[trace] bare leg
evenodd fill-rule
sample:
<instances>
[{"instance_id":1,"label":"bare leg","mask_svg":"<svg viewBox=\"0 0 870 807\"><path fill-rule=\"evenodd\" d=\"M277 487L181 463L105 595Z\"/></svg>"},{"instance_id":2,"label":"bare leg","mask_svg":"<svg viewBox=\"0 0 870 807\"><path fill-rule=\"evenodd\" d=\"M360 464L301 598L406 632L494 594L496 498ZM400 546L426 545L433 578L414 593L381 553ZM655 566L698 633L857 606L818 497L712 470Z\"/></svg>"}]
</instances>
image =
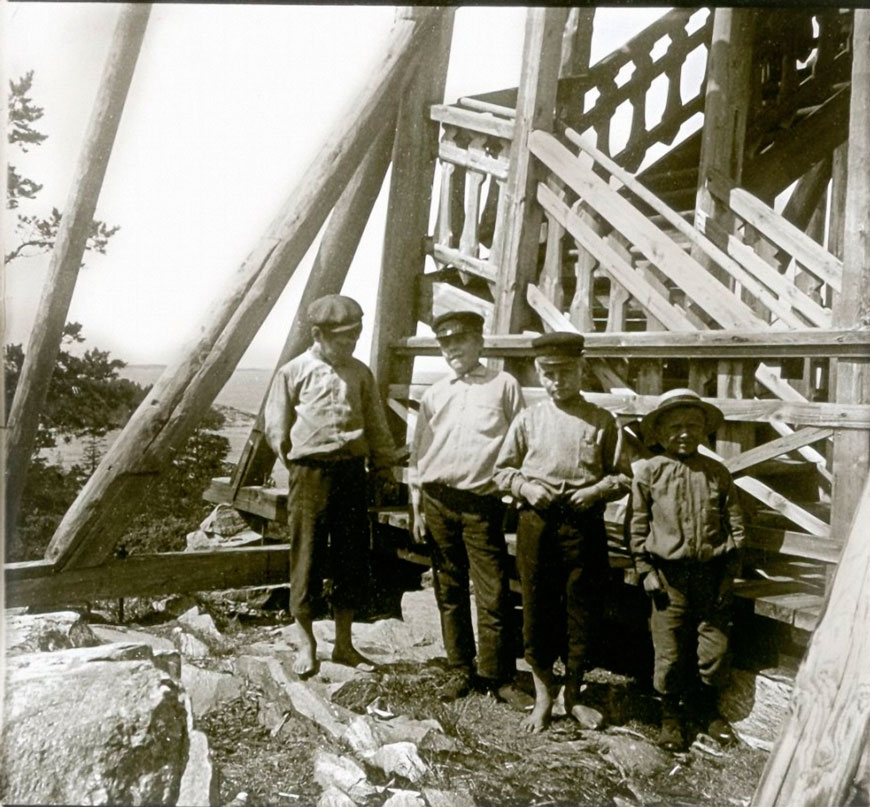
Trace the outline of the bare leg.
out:
<instances>
[{"instance_id":1,"label":"bare leg","mask_svg":"<svg viewBox=\"0 0 870 807\"><path fill-rule=\"evenodd\" d=\"M552 668L544 670L532 667L535 690L535 704L531 714L524 718L521 724L524 731L531 733L539 733L545 729L549 723L555 698L555 680L553 675Z\"/></svg>"},{"instance_id":2,"label":"bare leg","mask_svg":"<svg viewBox=\"0 0 870 807\"><path fill-rule=\"evenodd\" d=\"M316 669L316 653L317 645L311 619L306 617L296 617L300 646L293 665L293 671L302 678L314 673Z\"/></svg>"},{"instance_id":3,"label":"bare leg","mask_svg":"<svg viewBox=\"0 0 870 807\"><path fill-rule=\"evenodd\" d=\"M334 613L336 638L332 656L334 662L366 671L374 671L375 663L365 657L353 646L351 633L354 611L349 609L336 609Z\"/></svg>"}]
</instances>

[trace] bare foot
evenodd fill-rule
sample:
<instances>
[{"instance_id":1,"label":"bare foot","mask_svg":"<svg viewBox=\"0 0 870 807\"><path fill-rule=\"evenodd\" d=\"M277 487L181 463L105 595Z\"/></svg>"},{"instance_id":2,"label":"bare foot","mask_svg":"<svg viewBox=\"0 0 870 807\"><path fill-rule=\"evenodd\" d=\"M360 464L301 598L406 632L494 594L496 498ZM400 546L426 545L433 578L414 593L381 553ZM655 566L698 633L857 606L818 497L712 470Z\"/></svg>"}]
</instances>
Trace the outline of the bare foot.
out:
<instances>
[{"instance_id":1,"label":"bare foot","mask_svg":"<svg viewBox=\"0 0 870 807\"><path fill-rule=\"evenodd\" d=\"M604 721L602 713L591 707L576 703L570 706L566 702L566 710L583 728L590 729L596 729L600 728Z\"/></svg>"},{"instance_id":2,"label":"bare foot","mask_svg":"<svg viewBox=\"0 0 870 807\"><path fill-rule=\"evenodd\" d=\"M316 652L316 647L306 642L305 645L299 649L295 657L293 665L293 672L301 678L309 677L315 673L317 669Z\"/></svg>"},{"instance_id":3,"label":"bare foot","mask_svg":"<svg viewBox=\"0 0 870 807\"><path fill-rule=\"evenodd\" d=\"M340 648L336 646L333 651L332 656L332 661L336 663L351 667L364 672L372 672L376 669L376 664L361 654L352 645L348 648Z\"/></svg>"},{"instance_id":4,"label":"bare foot","mask_svg":"<svg viewBox=\"0 0 870 807\"><path fill-rule=\"evenodd\" d=\"M530 714L521 721L522 730L528 733L539 733L545 730L549 724L553 705L552 698L547 702L536 702L535 706Z\"/></svg>"}]
</instances>

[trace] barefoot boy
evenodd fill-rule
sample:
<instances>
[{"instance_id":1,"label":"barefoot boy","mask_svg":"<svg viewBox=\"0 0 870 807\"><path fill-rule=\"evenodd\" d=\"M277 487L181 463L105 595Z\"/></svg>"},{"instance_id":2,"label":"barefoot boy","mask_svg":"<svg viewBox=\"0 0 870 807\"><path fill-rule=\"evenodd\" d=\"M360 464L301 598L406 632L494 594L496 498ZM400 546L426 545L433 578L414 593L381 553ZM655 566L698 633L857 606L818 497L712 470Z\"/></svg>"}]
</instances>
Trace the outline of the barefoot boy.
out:
<instances>
[{"instance_id":1,"label":"barefoot boy","mask_svg":"<svg viewBox=\"0 0 870 807\"><path fill-rule=\"evenodd\" d=\"M270 446L289 470L288 525L290 532L290 605L299 630L300 647L293 670L302 677L316 671L316 642L312 627L312 608L320 596L325 569L330 569L333 582L331 601L335 625L333 661L351 666L371 664L352 645L351 630L354 612L364 601L369 574L366 466L385 479L394 458L394 447L371 370L352 356L361 331L362 309L352 298L330 294L311 303L307 312L314 346L281 367L274 378L265 407L265 434Z\"/></svg>"},{"instance_id":2,"label":"barefoot boy","mask_svg":"<svg viewBox=\"0 0 870 807\"><path fill-rule=\"evenodd\" d=\"M504 506L493 480L493 466L509 425L523 405L520 385L510 373L489 371L479 361L483 345L483 317L471 311L453 311L433 319L433 328L443 355L452 372L431 386L422 398L416 426L411 465L412 476L413 534L418 543L428 539L431 544L436 597L441 617L442 634L452 675L441 696L447 701L466 694L471 687L476 655L478 684L518 706L530 699L514 687L515 660L508 630L511 609L509 599L508 555L503 530ZM478 620L478 653L472 626L469 578L473 581Z\"/></svg>"},{"instance_id":3,"label":"barefoot boy","mask_svg":"<svg viewBox=\"0 0 870 807\"><path fill-rule=\"evenodd\" d=\"M698 453L698 445L723 422L722 412L689 389L675 389L663 394L657 407L644 418L642 426L649 443L658 442L665 452L639 464L632 484L632 514L630 522L630 548L646 592L652 597L651 630L654 648L654 687L662 696L662 723L658 744L669 750L680 750L686 743L679 699L689 695L689 667L696 665L701 684L694 703L695 716L713 738L725 744L735 739L730 727L717 711L718 688L727 682L732 585L740 566L740 550L744 542L743 521L731 473L718 461Z\"/></svg>"},{"instance_id":4,"label":"barefoot boy","mask_svg":"<svg viewBox=\"0 0 870 807\"><path fill-rule=\"evenodd\" d=\"M536 693L535 708L523 724L526 731L540 732L548 725L556 692L553 664L561 654L566 666L565 706L568 713L587 727L597 727L602 719L601 714L579 702L584 671L589 665L589 648L609 570L603 513L606 502L622 497L628 490L630 469L614 417L605 410L584 400L581 395L583 336L571 333L551 333L536 338L532 343L536 353L535 365L549 400L523 410L513 422L496 463L496 482L502 491L509 492L520 502L516 559L522 585L525 658L532 668Z\"/></svg>"}]
</instances>

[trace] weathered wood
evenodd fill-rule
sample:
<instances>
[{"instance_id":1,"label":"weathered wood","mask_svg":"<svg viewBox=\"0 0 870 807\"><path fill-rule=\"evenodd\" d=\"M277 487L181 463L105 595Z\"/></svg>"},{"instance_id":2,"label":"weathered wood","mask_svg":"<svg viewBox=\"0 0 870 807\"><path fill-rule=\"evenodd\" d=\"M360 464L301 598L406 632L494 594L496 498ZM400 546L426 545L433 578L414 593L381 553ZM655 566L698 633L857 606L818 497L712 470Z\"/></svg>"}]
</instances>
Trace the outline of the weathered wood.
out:
<instances>
[{"instance_id":1,"label":"weathered wood","mask_svg":"<svg viewBox=\"0 0 870 807\"><path fill-rule=\"evenodd\" d=\"M741 328L748 329L764 327L765 323L735 297L727 292L727 287L715 280L695 261L685 253L667 236L591 170L582 165L570 151L546 132L534 131L529 140L530 150L551 170L619 231L628 236L646 257L664 274L669 277L688 295L691 300L724 328Z\"/></svg>"},{"instance_id":2,"label":"weathered wood","mask_svg":"<svg viewBox=\"0 0 870 807\"><path fill-rule=\"evenodd\" d=\"M438 156L443 161L470 169L482 171L499 179L506 179L509 167L509 161L499 157L495 157L477 152L472 153L448 141L443 141L439 144Z\"/></svg>"},{"instance_id":3,"label":"weathered wood","mask_svg":"<svg viewBox=\"0 0 870 807\"><path fill-rule=\"evenodd\" d=\"M591 46L595 11L595 7L572 7L569 12L563 35L561 51L559 74L560 78L579 75L585 73L590 66Z\"/></svg>"},{"instance_id":4,"label":"weathered wood","mask_svg":"<svg viewBox=\"0 0 870 807\"><path fill-rule=\"evenodd\" d=\"M101 78L90 119L57 235L35 320L29 337L22 368L6 424L5 457L5 523L10 536L14 533L28 468L35 444L40 414L43 409L60 348L62 335L93 220L95 210L151 11L150 2L125 6L121 9Z\"/></svg>"},{"instance_id":5,"label":"weathered wood","mask_svg":"<svg viewBox=\"0 0 870 807\"><path fill-rule=\"evenodd\" d=\"M866 538L866 526L870 517L870 484L869 480L864 487L828 597L828 601L797 676L789 715L766 766L751 803L757 807L807 807L818 805L844 806L866 745L870 722L870 632L870 545ZM866 21L858 19L862 11L856 11L856 41L870 53L870 12ZM865 23L865 39L857 40L857 33Z\"/></svg>"},{"instance_id":6,"label":"weathered wood","mask_svg":"<svg viewBox=\"0 0 870 807\"><path fill-rule=\"evenodd\" d=\"M587 356L639 358L684 358L690 350L692 356L714 359L729 358L845 357L859 358L867 355L870 350L870 332L850 329L808 329L793 331L734 331L728 330L679 332L675 331L605 333L589 332L585 334L585 352ZM534 335L520 334L492 334L484 336L484 345L487 350L523 351L530 347ZM437 351L437 344L433 337L408 337L396 341L393 350L400 351ZM439 355L434 352L425 355Z\"/></svg>"},{"instance_id":7,"label":"weathered wood","mask_svg":"<svg viewBox=\"0 0 870 807\"><path fill-rule=\"evenodd\" d=\"M155 596L178 593L281 584L289 580L289 545L272 546L197 552L179 552L152 554L134 554L123 560L110 560L98 566L54 572L49 561L9 564L4 567L7 607L25 606L48 607L82 604L122 597Z\"/></svg>"},{"instance_id":8,"label":"weathered wood","mask_svg":"<svg viewBox=\"0 0 870 807\"><path fill-rule=\"evenodd\" d=\"M834 303L834 322L841 327L852 327L867 331L870 327L870 194L870 10L856 9L854 13L852 86L848 147L848 181L846 197L842 288ZM834 530L844 535L856 506L863 482L870 471L870 433L856 433L846 437L835 435L833 461L836 476L832 497ZM844 403L855 403L870 400L870 355L861 360L837 360L836 401Z\"/></svg>"},{"instance_id":9,"label":"weathered wood","mask_svg":"<svg viewBox=\"0 0 870 807\"><path fill-rule=\"evenodd\" d=\"M535 129L551 130L554 121L561 39L567 17L567 8L545 8L530 8L527 13L521 73L517 99L517 109L510 155L510 169L504 189L503 228L500 242L492 246L497 255L494 261L500 268L494 295L495 306L493 328L494 333L520 332L530 313L525 305L524 286L537 276L541 210L534 202L539 170L529 151L529 137Z\"/></svg>"},{"instance_id":10,"label":"weathered wood","mask_svg":"<svg viewBox=\"0 0 870 807\"><path fill-rule=\"evenodd\" d=\"M760 463L826 438L830 437L833 432L832 428L804 428L789 435L772 440L735 456L727 458L725 465L734 474L744 471Z\"/></svg>"},{"instance_id":11,"label":"weathered wood","mask_svg":"<svg viewBox=\"0 0 870 807\"><path fill-rule=\"evenodd\" d=\"M467 255L460 250L444 246L436 243L433 247L433 256L440 264L452 266L463 272L469 273L491 282L495 282L499 269L489 261Z\"/></svg>"},{"instance_id":12,"label":"weathered wood","mask_svg":"<svg viewBox=\"0 0 870 807\"><path fill-rule=\"evenodd\" d=\"M309 304L321 296L340 292L389 166L393 141L393 126L387 123L376 137L368 154L343 192L331 214L311 269L287 338L278 358L276 370L309 347L311 343L310 326L307 321L306 314ZM261 485L274 465L275 456L264 437L265 397L233 474L233 485L236 490L246 485Z\"/></svg>"},{"instance_id":13,"label":"weathered wood","mask_svg":"<svg viewBox=\"0 0 870 807\"><path fill-rule=\"evenodd\" d=\"M430 107L429 114L432 120L463 129L479 132L512 141L514 133L514 121L500 118L489 113L460 109L451 105L436 104Z\"/></svg>"},{"instance_id":14,"label":"weathered wood","mask_svg":"<svg viewBox=\"0 0 870 807\"><path fill-rule=\"evenodd\" d=\"M297 266L385 120L391 117L405 80L431 24L441 17L439 11L431 11L419 22L398 22L379 65L369 72L362 92L354 93L348 109L341 115L306 173L300 179L258 245L237 272L228 291L175 363L169 366L127 424L62 520L49 545L47 556L61 568L99 564L110 555L129 517L147 491L148 484L167 462L173 448L187 437L221 390Z\"/></svg>"},{"instance_id":15,"label":"weathered wood","mask_svg":"<svg viewBox=\"0 0 870 807\"><path fill-rule=\"evenodd\" d=\"M716 396L722 398L746 399L754 397L754 364L750 361L720 360L716 366ZM751 448L754 442L754 424L724 423L716 435L716 448L720 455L728 461Z\"/></svg>"},{"instance_id":16,"label":"weathered wood","mask_svg":"<svg viewBox=\"0 0 870 807\"><path fill-rule=\"evenodd\" d=\"M390 356L389 345L397 338L415 333L418 319L416 304L417 278L423 275L425 263L424 242L429 230L430 205L438 142L438 127L428 119L427 113L432 104L442 102L453 27L454 9L447 9L441 14L438 24L421 45L420 64L400 102L393 153L390 185L371 351L371 366L382 393L390 380L410 379L411 363ZM399 445L406 443L405 426L399 419L390 418L394 438ZM399 14L413 19L426 13L423 8L405 7Z\"/></svg>"}]
</instances>

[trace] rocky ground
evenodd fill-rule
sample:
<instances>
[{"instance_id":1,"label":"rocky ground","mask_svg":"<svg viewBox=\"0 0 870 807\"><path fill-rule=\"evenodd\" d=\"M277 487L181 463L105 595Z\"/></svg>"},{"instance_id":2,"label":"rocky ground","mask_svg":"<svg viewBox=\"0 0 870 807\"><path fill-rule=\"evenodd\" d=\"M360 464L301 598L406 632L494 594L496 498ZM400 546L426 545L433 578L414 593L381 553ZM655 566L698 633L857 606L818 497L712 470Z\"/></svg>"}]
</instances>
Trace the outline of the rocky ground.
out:
<instances>
[{"instance_id":1,"label":"rocky ground","mask_svg":"<svg viewBox=\"0 0 870 807\"><path fill-rule=\"evenodd\" d=\"M700 734L686 754L670 755L654 746L658 707L648 688L635 678L598 668L587 676L586 697L607 716L604 730L584 731L558 708L550 730L535 736L519 731L520 714L487 694L475 693L452 703L441 702L438 689L446 677L433 592L426 589L404 594L401 619L390 618L354 625L358 648L379 664L375 672L358 672L329 661L334 634L331 621L317 622L319 674L303 682L292 673L295 631L284 611L263 610L267 594L238 592L174 598L157 603L126 601L127 624L111 624L112 610L91 613L88 626L100 642L148 643L158 652L180 654L180 681L190 698L194 724L207 738L213 768L220 774L211 783L210 805L414 806L563 805L747 805L767 755L744 744L725 751Z\"/></svg>"}]
</instances>

